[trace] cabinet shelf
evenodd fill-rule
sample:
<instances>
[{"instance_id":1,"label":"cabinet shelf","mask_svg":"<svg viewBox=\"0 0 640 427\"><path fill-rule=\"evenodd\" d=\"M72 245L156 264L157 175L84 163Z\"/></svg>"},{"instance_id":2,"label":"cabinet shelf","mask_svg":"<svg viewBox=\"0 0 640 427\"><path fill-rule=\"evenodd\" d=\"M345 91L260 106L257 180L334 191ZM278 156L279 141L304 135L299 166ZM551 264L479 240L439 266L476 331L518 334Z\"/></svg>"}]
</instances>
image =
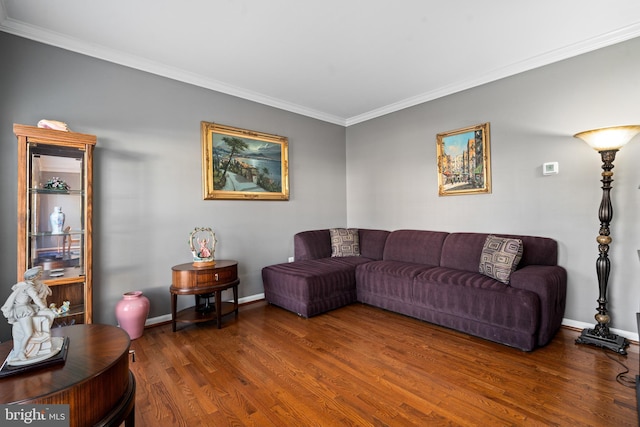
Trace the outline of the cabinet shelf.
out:
<instances>
[{"instance_id":1,"label":"cabinet shelf","mask_svg":"<svg viewBox=\"0 0 640 427\"><path fill-rule=\"evenodd\" d=\"M29 191L31 194L50 195L55 195L66 196L64 195L72 196L77 195L75 196L80 196L84 195L84 190L55 190L43 188L30 188Z\"/></svg>"},{"instance_id":2,"label":"cabinet shelf","mask_svg":"<svg viewBox=\"0 0 640 427\"><path fill-rule=\"evenodd\" d=\"M70 326L74 324L85 323L83 320L85 314L84 310L80 308L75 308L77 309L72 308L66 313L55 317L53 323L53 327L59 327Z\"/></svg>"},{"instance_id":3,"label":"cabinet shelf","mask_svg":"<svg viewBox=\"0 0 640 427\"><path fill-rule=\"evenodd\" d=\"M29 233L29 236L34 237L60 237L71 236L82 235L84 234L84 230L71 230L59 233L45 232L41 232Z\"/></svg>"}]
</instances>

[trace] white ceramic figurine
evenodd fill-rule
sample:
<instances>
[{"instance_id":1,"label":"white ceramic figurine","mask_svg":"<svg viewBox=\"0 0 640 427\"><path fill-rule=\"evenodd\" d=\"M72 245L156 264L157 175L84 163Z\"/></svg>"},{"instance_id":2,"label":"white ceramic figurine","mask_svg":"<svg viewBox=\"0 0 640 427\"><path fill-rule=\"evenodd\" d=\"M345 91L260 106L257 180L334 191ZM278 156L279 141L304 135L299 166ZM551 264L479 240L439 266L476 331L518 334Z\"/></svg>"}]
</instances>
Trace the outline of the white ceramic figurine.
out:
<instances>
[{"instance_id":1,"label":"white ceramic figurine","mask_svg":"<svg viewBox=\"0 0 640 427\"><path fill-rule=\"evenodd\" d=\"M34 267L24 273L24 281L16 284L12 287L12 293L0 310L12 326L13 348L7 363L16 362L28 363L46 358L52 351L50 330L55 314L46 304L46 298L52 293L48 286L40 281L42 267Z\"/></svg>"}]
</instances>

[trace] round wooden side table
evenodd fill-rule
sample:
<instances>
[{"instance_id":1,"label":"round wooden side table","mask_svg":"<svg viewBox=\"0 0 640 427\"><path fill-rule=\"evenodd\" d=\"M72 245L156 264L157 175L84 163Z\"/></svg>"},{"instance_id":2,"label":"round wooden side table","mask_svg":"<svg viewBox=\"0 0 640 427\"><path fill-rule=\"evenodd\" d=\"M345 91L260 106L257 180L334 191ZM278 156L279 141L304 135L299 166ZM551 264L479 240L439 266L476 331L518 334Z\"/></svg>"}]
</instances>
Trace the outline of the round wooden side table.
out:
<instances>
[{"instance_id":1,"label":"round wooden side table","mask_svg":"<svg viewBox=\"0 0 640 427\"><path fill-rule=\"evenodd\" d=\"M192 323L208 321L217 319L217 329L221 328L222 317L232 313L238 316L238 288L239 282L237 270L238 262L233 260L216 260L215 265L206 267L197 267L190 263L181 264L172 267L172 285L170 289L171 299L172 331L176 332L176 322ZM177 299L178 295L196 295L196 304L192 307L177 312ZM233 302L221 302L221 292L228 289L233 289ZM208 299L211 295L215 297L215 306L209 306ZM200 305L200 300L204 298L206 303Z\"/></svg>"},{"instance_id":2,"label":"round wooden side table","mask_svg":"<svg viewBox=\"0 0 640 427\"><path fill-rule=\"evenodd\" d=\"M130 339L125 331L115 326L95 324L83 324L51 329L52 336L69 337L69 344L66 361L62 364L23 372L0 379L0 404L69 404L69 426L119 425L123 422L128 426L133 426L135 421L135 378L129 370L129 355ZM4 362L13 346L13 342L0 343L0 356Z\"/></svg>"}]
</instances>

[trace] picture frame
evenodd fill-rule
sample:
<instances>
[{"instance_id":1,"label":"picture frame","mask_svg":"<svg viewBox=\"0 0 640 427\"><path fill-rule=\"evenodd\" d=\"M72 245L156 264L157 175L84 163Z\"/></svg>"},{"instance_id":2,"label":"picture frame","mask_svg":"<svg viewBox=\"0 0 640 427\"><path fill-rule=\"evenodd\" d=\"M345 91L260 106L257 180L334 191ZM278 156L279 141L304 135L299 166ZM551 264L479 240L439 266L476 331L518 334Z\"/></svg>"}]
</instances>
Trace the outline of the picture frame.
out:
<instances>
[{"instance_id":1,"label":"picture frame","mask_svg":"<svg viewBox=\"0 0 640 427\"><path fill-rule=\"evenodd\" d=\"M441 196L491 193L490 133L490 122L480 124L437 134L438 195Z\"/></svg>"},{"instance_id":2,"label":"picture frame","mask_svg":"<svg viewBox=\"0 0 640 427\"><path fill-rule=\"evenodd\" d=\"M286 137L232 127L215 123L201 121L202 154L202 176L203 196L205 200L221 199L230 200L289 200L288 147L288 141Z\"/></svg>"}]
</instances>

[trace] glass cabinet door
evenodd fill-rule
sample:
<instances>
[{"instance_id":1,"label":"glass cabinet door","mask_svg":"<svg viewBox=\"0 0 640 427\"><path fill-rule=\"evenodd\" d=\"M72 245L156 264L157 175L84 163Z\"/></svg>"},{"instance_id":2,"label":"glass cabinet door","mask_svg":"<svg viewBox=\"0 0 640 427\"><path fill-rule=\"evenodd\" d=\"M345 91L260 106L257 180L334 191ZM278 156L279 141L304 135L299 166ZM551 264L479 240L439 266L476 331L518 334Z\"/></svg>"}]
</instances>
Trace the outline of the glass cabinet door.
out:
<instances>
[{"instance_id":1,"label":"glass cabinet door","mask_svg":"<svg viewBox=\"0 0 640 427\"><path fill-rule=\"evenodd\" d=\"M29 146L30 170L29 190L30 216L28 235L28 269L40 265L43 269L43 280L49 279L85 276L84 251L85 214L84 161L85 151L74 148L35 144Z\"/></svg>"}]
</instances>

